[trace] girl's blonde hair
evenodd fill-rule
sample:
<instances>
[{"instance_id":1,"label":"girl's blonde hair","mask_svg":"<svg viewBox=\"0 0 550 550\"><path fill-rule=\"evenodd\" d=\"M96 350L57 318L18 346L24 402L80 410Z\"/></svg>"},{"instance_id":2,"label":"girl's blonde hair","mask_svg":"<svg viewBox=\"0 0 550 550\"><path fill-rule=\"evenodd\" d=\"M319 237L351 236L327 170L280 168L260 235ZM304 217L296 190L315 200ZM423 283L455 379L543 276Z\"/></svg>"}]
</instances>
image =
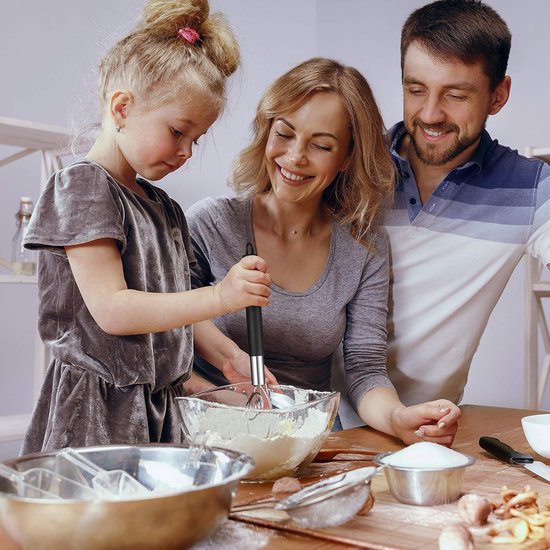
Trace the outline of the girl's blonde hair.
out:
<instances>
[{"instance_id":1,"label":"girl's blonde hair","mask_svg":"<svg viewBox=\"0 0 550 550\"><path fill-rule=\"evenodd\" d=\"M384 201L390 202L393 196L395 169L385 139L384 124L369 84L359 71L352 67L345 66L334 60L323 58L313 58L298 65L277 79L263 94L258 105L253 125L253 138L251 144L239 154L234 167L232 185L239 194L250 195L268 192L271 188L265 157L265 150L272 123L276 117L294 111L300 107L315 93L334 93L339 96L348 114L351 138L350 161L346 170L338 175L325 192L323 201L339 219L341 224L348 225L354 238L368 245L376 226Z\"/></svg>"},{"instance_id":2,"label":"girl's blonde hair","mask_svg":"<svg viewBox=\"0 0 550 550\"><path fill-rule=\"evenodd\" d=\"M208 0L149 0L144 8L142 18L135 30L116 44L105 56L99 65L100 81L100 100L103 106L107 103L113 91L118 88L128 88L135 95L150 101L163 101L172 99L185 87L192 86L214 102L219 109L225 104L225 81L238 67L240 60L239 46L232 31L220 13L210 14ZM184 38L180 30L191 29L200 35L195 43Z\"/></svg>"}]
</instances>

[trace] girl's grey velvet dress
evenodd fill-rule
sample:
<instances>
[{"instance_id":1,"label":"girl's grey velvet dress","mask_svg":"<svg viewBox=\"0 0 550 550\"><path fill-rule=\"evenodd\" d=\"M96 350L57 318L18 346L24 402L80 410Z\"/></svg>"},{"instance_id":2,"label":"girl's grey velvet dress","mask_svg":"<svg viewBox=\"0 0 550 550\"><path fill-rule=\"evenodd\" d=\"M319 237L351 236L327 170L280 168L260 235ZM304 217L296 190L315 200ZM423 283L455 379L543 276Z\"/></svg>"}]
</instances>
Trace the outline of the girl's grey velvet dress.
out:
<instances>
[{"instance_id":1,"label":"girl's grey velvet dress","mask_svg":"<svg viewBox=\"0 0 550 550\"><path fill-rule=\"evenodd\" d=\"M116 182L98 165L89 161L80 161L54 174L50 179L36 206L25 240L25 247L40 249L39 270L39 332L52 357L22 450L23 454L71 446L181 441L181 428L173 396L184 394L180 384L190 376L193 352L191 326L162 332L130 336L112 336L102 331L90 314L77 287L63 246L84 243L105 238L115 239L120 252L128 288L148 292L178 292L190 289L189 261L193 261L186 221L180 206L164 192L144 180L137 179L149 197L144 198Z\"/></svg>"}]
</instances>

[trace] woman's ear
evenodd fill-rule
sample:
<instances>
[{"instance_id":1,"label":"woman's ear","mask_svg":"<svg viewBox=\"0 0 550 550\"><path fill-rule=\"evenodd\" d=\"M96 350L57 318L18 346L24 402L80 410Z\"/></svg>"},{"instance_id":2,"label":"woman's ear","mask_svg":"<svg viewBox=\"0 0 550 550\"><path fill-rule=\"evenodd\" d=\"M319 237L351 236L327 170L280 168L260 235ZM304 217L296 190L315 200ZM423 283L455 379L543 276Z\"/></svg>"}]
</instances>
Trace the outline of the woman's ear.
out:
<instances>
[{"instance_id":1,"label":"woman's ear","mask_svg":"<svg viewBox=\"0 0 550 550\"><path fill-rule=\"evenodd\" d=\"M349 167L351 163L352 159L352 154L350 153L343 162L340 168L339 167L339 172L345 172Z\"/></svg>"},{"instance_id":2,"label":"woman's ear","mask_svg":"<svg viewBox=\"0 0 550 550\"><path fill-rule=\"evenodd\" d=\"M124 128L129 109L131 109L134 99L133 95L129 90L123 89L121 90L115 90L111 96L110 103L110 112L116 128Z\"/></svg>"}]
</instances>

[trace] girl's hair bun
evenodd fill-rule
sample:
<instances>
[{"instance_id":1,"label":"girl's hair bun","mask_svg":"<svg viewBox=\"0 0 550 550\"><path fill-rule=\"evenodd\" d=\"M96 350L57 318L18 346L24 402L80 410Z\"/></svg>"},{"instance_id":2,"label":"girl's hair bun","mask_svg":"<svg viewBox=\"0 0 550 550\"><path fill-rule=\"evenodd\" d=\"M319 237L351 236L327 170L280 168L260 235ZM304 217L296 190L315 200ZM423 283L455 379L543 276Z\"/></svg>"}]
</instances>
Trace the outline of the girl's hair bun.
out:
<instances>
[{"instance_id":1,"label":"girl's hair bun","mask_svg":"<svg viewBox=\"0 0 550 550\"><path fill-rule=\"evenodd\" d=\"M100 97L103 102L107 101L114 88L123 87L130 89L133 93L166 98L168 94L176 94L186 86L194 85L207 92L221 107L225 101L225 80L238 68L240 61L240 50L234 34L224 17L218 13L210 14L209 0L149 0L144 7L142 17L135 30L116 44L106 55L100 64Z\"/></svg>"},{"instance_id":2,"label":"girl's hair bun","mask_svg":"<svg viewBox=\"0 0 550 550\"><path fill-rule=\"evenodd\" d=\"M143 9L142 20L142 24L150 34L165 37L175 37L179 29L187 27L194 29L201 34L201 28L209 16L210 8L207 0L149 0Z\"/></svg>"},{"instance_id":3,"label":"girl's hair bun","mask_svg":"<svg viewBox=\"0 0 550 550\"><path fill-rule=\"evenodd\" d=\"M205 54L224 76L228 77L237 69L240 62L239 46L229 25L221 13L215 13L211 15L208 0L150 0L144 7L142 18L142 26L149 35L168 40L177 38L180 29L191 28L200 35L200 44Z\"/></svg>"}]
</instances>

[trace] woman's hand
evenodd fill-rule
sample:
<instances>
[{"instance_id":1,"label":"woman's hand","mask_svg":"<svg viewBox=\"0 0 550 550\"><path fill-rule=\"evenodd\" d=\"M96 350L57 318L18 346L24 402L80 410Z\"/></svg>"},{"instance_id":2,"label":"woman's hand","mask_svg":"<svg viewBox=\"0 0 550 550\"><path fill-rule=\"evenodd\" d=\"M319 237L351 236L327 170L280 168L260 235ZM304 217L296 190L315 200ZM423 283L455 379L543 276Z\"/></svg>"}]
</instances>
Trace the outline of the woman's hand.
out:
<instances>
[{"instance_id":1,"label":"woman's hand","mask_svg":"<svg viewBox=\"0 0 550 550\"><path fill-rule=\"evenodd\" d=\"M214 286L214 290L220 301L226 313L237 311L248 306L265 306L269 304L269 297L271 293L270 287L272 283L271 278L267 272L267 264L263 259L257 256L250 255L244 257L230 269L224 279Z\"/></svg>"},{"instance_id":2,"label":"woman's hand","mask_svg":"<svg viewBox=\"0 0 550 550\"><path fill-rule=\"evenodd\" d=\"M397 407L392 414L391 420L393 431L404 443L409 444L421 441L429 441L447 446L451 446L458 428L458 420L461 414L460 408L448 400L441 399L407 407Z\"/></svg>"},{"instance_id":3,"label":"woman's hand","mask_svg":"<svg viewBox=\"0 0 550 550\"><path fill-rule=\"evenodd\" d=\"M234 354L223 362L221 369L224 375L230 383L235 384L241 382L250 382L251 380L250 358L248 354L239 348ZM266 383L269 385L277 385L278 382L274 375L266 368L265 373Z\"/></svg>"},{"instance_id":4,"label":"woman's hand","mask_svg":"<svg viewBox=\"0 0 550 550\"><path fill-rule=\"evenodd\" d=\"M424 440L448 446L452 445L458 426L457 422L461 414L460 410L453 402L443 399L406 407L399 399L397 394L393 388L383 387L376 387L366 393L359 402L357 411L366 424L373 428L400 438L406 444L410 444Z\"/></svg>"}]
</instances>

